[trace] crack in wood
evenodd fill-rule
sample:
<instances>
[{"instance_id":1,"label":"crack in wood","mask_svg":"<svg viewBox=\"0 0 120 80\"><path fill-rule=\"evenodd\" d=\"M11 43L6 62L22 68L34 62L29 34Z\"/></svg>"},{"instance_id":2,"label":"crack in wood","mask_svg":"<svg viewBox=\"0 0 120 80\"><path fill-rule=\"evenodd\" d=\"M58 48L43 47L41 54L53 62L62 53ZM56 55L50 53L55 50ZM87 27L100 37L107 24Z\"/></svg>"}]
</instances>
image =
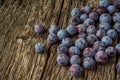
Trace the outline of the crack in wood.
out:
<instances>
[{"instance_id":1,"label":"crack in wood","mask_svg":"<svg viewBox=\"0 0 120 80\"><path fill-rule=\"evenodd\" d=\"M0 5L3 6L5 1L6 0L0 0Z\"/></svg>"}]
</instances>

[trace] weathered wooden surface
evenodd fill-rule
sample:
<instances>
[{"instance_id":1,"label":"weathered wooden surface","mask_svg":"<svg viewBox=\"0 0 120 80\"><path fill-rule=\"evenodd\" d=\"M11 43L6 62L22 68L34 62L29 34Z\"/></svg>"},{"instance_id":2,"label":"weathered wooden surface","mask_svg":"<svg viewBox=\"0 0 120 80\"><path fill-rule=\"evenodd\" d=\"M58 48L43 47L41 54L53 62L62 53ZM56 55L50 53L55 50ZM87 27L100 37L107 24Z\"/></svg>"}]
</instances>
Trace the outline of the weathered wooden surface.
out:
<instances>
[{"instance_id":1,"label":"weathered wooden surface","mask_svg":"<svg viewBox=\"0 0 120 80\"><path fill-rule=\"evenodd\" d=\"M85 70L85 75L81 78L77 78L71 77L69 71L69 67L66 68L58 66L56 62L56 56L57 58L56 49L57 45L51 45L47 44L48 51L44 54L35 54L34 49L34 47L35 43L40 42L46 42L46 37L47 39L48 32L43 34L44 35L39 35L34 32L34 25L39 23L43 24L48 28L51 24L55 24L59 26L64 29L68 24L68 23L70 16L70 12L72 8L77 7L81 8L81 6L88 5L95 9L98 5L98 0L0 0L0 51L0 80L120 80L120 74L116 72L115 68L116 62L119 60L116 58L111 59L109 64L105 65L106 66L98 65L97 68L93 71L89 71ZM119 37L118 40L114 41L114 43L120 42L119 41Z\"/></svg>"}]
</instances>

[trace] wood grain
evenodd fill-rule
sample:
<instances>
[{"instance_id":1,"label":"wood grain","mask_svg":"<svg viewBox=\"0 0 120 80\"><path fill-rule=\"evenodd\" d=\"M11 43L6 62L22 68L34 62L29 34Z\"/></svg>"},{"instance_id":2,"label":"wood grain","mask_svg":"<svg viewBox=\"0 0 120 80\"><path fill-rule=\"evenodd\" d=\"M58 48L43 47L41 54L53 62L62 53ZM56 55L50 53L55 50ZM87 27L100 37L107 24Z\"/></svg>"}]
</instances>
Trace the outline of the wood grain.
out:
<instances>
[{"instance_id":1,"label":"wood grain","mask_svg":"<svg viewBox=\"0 0 120 80\"><path fill-rule=\"evenodd\" d=\"M39 23L44 25L46 29L47 30L51 24L55 24L59 26L61 29L65 29L67 27L70 17L70 13L72 8L76 7L80 8L83 6L88 5L92 7L94 10L98 5L98 1L100 0L0 0L0 51L0 80L120 80L120 76L119 73L116 73L115 67L118 60L119 59L115 58L110 59L110 63L104 66L102 65L97 65L96 69L92 71L89 71L85 70L85 75L81 78L77 78L71 77L69 71L69 67L62 67L57 65L56 60L57 56L56 49L59 44L55 45L51 45L47 44L46 40L48 33L49 32L39 35L34 32L34 25ZM47 51L45 53L41 54L35 54L34 49L34 45L38 42L42 42L46 43L47 47ZM115 43L119 42L119 38L118 36L118 40L114 41L114 43Z\"/></svg>"}]
</instances>

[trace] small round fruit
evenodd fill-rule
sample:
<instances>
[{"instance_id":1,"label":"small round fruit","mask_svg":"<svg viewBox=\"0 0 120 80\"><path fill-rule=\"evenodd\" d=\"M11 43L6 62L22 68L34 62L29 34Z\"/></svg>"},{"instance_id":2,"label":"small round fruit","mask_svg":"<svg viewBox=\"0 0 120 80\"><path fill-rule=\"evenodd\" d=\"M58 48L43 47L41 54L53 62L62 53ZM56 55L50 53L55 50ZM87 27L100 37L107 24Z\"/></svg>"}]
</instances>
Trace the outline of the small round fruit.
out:
<instances>
[{"instance_id":1,"label":"small round fruit","mask_svg":"<svg viewBox=\"0 0 120 80\"><path fill-rule=\"evenodd\" d=\"M57 53L60 54L62 53L67 54L68 50L68 47L66 45L60 44L57 48Z\"/></svg>"},{"instance_id":2,"label":"small round fruit","mask_svg":"<svg viewBox=\"0 0 120 80\"><path fill-rule=\"evenodd\" d=\"M114 0L114 4L119 10L120 8L120 0Z\"/></svg>"},{"instance_id":3,"label":"small round fruit","mask_svg":"<svg viewBox=\"0 0 120 80\"><path fill-rule=\"evenodd\" d=\"M106 52L102 51L98 51L95 56L95 58L96 62L104 64L108 62L108 55L104 53Z\"/></svg>"},{"instance_id":4,"label":"small round fruit","mask_svg":"<svg viewBox=\"0 0 120 80\"><path fill-rule=\"evenodd\" d=\"M120 43L116 45L115 48L117 52L117 54L119 54L120 56Z\"/></svg>"},{"instance_id":5,"label":"small round fruit","mask_svg":"<svg viewBox=\"0 0 120 80\"><path fill-rule=\"evenodd\" d=\"M82 76L83 72L83 71L82 67L76 64L73 64L70 68L70 72L72 76L77 77L78 77Z\"/></svg>"},{"instance_id":6,"label":"small round fruit","mask_svg":"<svg viewBox=\"0 0 120 80\"><path fill-rule=\"evenodd\" d=\"M49 33L52 34L57 34L58 30L59 32L59 27L55 25L51 25L49 29Z\"/></svg>"},{"instance_id":7,"label":"small round fruit","mask_svg":"<svg viewBox=\"0 0 120 80\"><path fill-rule=\"evenodd\" d=\"M43 43L36 43L35 47L35 51L36 53L45 52L46 48L46 45Z\"/></svg>"},{"instance_id":8,"label":"small round fruit","mask_svg":"<svg viewBox=\"0 0 120 80\"><path fill-rule=\"evenodd\" d=\"M71 16L69 23L72 25L78 25L80 22L80 18L77 16L73 16L72 18Z\"/></svg>"},{"instance_id":9,"label":"small round fruit","mask_svg":"<svg viewBox=\"0 0 120 80\"><path fill-rule=\"evenodd\" d=\"M81 12L84 13L89 14L91 11L91 7L87 6L85 6L81 8Z\"/></svg>"},{"instance_id":10,"label":"small round fruit","mask_svg":"<svg viewBox=\"0 0 120 80\"><path fill-rule=\"evenodd\" d=\"M84 59L83 63L83 67L87 69L94 69L95 67L96 62L95 61L93 58L89 57L88 57Z\"/></svg>"},{"instance_id":11,"label":"small round fruit","mask_svg":"<svg viewBox=\"0 0 120 80\"><path fill-rule=\"evenodd\" d=\"M99 29L101 29L105 31L108 31L110 28L110 24L105 22L103 22L99 24Z\"/></svg>"},{"instance_id":12,"label":"small round fruit","mask_svg":"<svg viewBox=\"0 0 120 80\"><path fill-rule=\"evenodd\" d=\"M87 34L83 33L79 33L77 37L80 38L86 38L87 36Z\"/></svg>"},{"instance_id":13,"label":"small round fruit","mask_svg":"<svg viewBox=\"0 0 120 80\"><path fill-rule=\"evenodd\" d=\"M35 25L34 29L36 33L42 34L41 33L45 32L44 26L40 24L36 25Z\"/></svg>"},{"instance_id":14,"label":"small round fruit","mask_svg":"<svg viewBox=\"0 0 120 80\"><path fill-rule=\"evenodd\" d=\"M95 26L93 25L91 25L87 27L87 34L95 34L96 32L97 31Z\"/></svg>"},{"instance_id":15,"label":"small round fruit","mask_svg":"<svg viewBox=\"0 0 120 80\"><path fill-rule=\"evenodd\" d=\"M111 29L107 31L107 36L108 36L113 39L116 39L118 35L116 31L117 30Z\"/></svg>"},{"instance_id":16,"label":"small round fruit","mask_svg":"<svg viewBox=\"0 0 120 80\"><path fill-rule=\"evenodd\" d=\"M82 14L80 17L80 19L83 23L88 17L88 15L87 14Z\"/></svg>"},{"instance_id":17,"label":"small round fruit","mask_svg":"<svg viewBox=\"0 0 120 80\"><path fill-rule=\"evenodd\" d=\"M120 12L117 12L113 14L113 21L116 22L120 22Z\"/></svg>"},{"instance_id":18,"label":"small round fruit","mask_svg":"<svg viewBox=\"0 0 120 80\"><path fill-rule=\"evenodd\" d=\"M96 36L100 39L104 36L106 36L106 32L104 30L100 29L99 29L96 34Z\"/></svg>"},{"instance_id":19,"label":"small round fruit","mask_svg":"<svg viewBox=\"0 0 120 80\"><path fill-rule=\"evenodd\" d=\"M69 62L70 59L68 58L70 57L65 54L59 54L57 57L57 61L58 65L66 66L69 65L70 61Z\"/></svg>"},{"instance_id":20,"label":"small round fruit","mask_svg":"<svg viewBox=\"0 0 120 80\"><path fill-rule=\"evenodd\" d=\"M115 13L117 10L115 6L113 5L109 5L107 8L108 12L111 14Z\"/></svg>"},{"instance_id":21,"label":"small round fruit","mask_svg":"<svg viewBox=\"0 0 120 80\"><path fill-rule=\"evenodd\" d=\"M86 39L87 39L87 42L91 45L96 41L99 39L95 36L97 35L91 34L89 34Z\"/></svg>"},{"instance_id":22,"label":"small round fruit","mask_svg":"<svg viewBox=\"0 0 120 80\"><path fill-rule=\"evenodd\" d=\"M84 57L94 57L96 53L96 51L92 48L88 47L84 49L83 54Z\"/></svg>"},{"instance_id":23,"label":"small round fruit","mask_svg":"<svg viewBox=\"0 0 120 80\"><path fill-rule=\"evenodd\" d=\"M71 65L76 64L80 65L82 61L81 60L79 56L77 55L73 55L70 59L70 61Z\"/></svg>"},{"instance_id":24,"label":"small round fruit","mask_svg":"<svg viewBox=\"0 0 120 80\"><path fill-rule=\"evenodd\" d=\"M80 24L76 26L76 28L79 34L80 33L84 33L86 30L86 26L84 24Z\"/></svg>"},{"instance_id":25,"label":"small round fruit","mask_svg":"<svg viewBox=\"0 0 120 80\"><path fill-rule=\"evenodd\" d=\"M120 22L116 22L114 26L114 28L119 34L120 32Z\"/></svg>"},{"instance_id":26,"label":"small round fruit","mask_svg":"<svg viewBox=\"0 0 120 80\"><path fill-rule=\"evenodd\" d=\"M59 30L57 34L59 40L60 39L61 40L67 37L68 37L68 32L65 30Z\"/></svg>"},{"instance_id":27,"label":"small round fruit","mask_svg":"<svg viewBox=\"0 0 120 80\"><path fill-rule=\"evenodd\" d=\"M83 38L78 38L75 42L75 46L79 48L80 50L84 50L87 46L87 43L85 39Z\"/></svg>"},{"instance_id":28,"label":"small round fruit","mask_svg":"<svg viewBox=\"0 0 120 80\"><path fill-rule=\"evenodd\" d=\"M62 39L62 44L68 46L66 47L70 47L74 44L73 43L72 39L68 38L64 38L66 39Z\"/></svg>"},{"instance_id":29,"label":"small round fruit","mask_svg":"<svg viewBox=\"0 0 120 80\"><path fill-rule=\"evenodd\" d=\"M100 6L96 9L96 12L100 15L107 12L107 11L106 7Z\"/></svg>"},{"instance_id":30,"label":"small round fruit","mask_svg":"<svg viewBox=\"0 0 120 80\"><path fill-rule=\"evenodd\" d=\"M85 46L87 46L87 40L86 42L85 38L80 38L76 40L76 41L84 43Z\"/></svg>"},{"instance_id":31,"label":"small round fruit","mask_svg":"<svg viewBox=\"0 0 120 80\"><path fill-rule=\"evenodd\" d=\"M84 25L88 27L90 25L95 25L95 23L93 19L89 18L84 21Z\"/></svg>"},{"instance_id":32,"label":"small round fruit","mask_svg":"<svg viewBox=\"0 0 120 80\"><path fill-rule=\"evenodd\" d=\"M108 56L113 57L111 56L116 56L116 51L114 47L110 46L111 47L106 48L105 52Z\"/></svg>"},{"instance_id":33,"label":"small round fruit","mask_svg":"<svg viewBox=\"0 0 120 80\"><path fill-rule=\"evenodd\" d=\"M108 7L110 3L109 0L100 0L99 2L99 6Z\"/></svg>"},{"instance_id":34,"label":"small round fruit","mask_svg":"<svg viewBox=\"0 0 120 80\"><path fill-rule=\"evenodd\" d=\"M113 14L113 21L116 22L120 22L120 12L117 12Z\"/></svg>"},{"instance_id":35,"label":"small round fruit","mask_svg":"<svg viewBox=\"0 0 120 80\"><path fill-rule=\"evenodd\" d=\"M76 41L75 46L78 47L81 51L85 49L85 47L86 47L84 43L80 42L79 43L77 42Z\"/></svg>"},{"instance_id":36,"label":"small round fruit","mask_svg":"<svg viewBox=\"0 0 120 80\"><path fill-rule=\"evenodd\" d=\"M116 67L117 72L119 72L120 74L120 61L118 61Z\"/></svg>"},{"instance_id":37,"label":"small round fruit","mask_svg":"<svg viewBox=\"0 0 120 80\"><path fill-rule=\"evenodd\" d=\"M90 12L89 17L90 18L94 20L95 21L97 21L99 17L98 13L94 11L95 12Z\"/></svg>"},{"instance_id":38,"label":"small round fruit","mask_svg":"<svg viewBox=\"0 0 120 80\"><path fill-rule=\"evenodd\" d=\"M105 13L101 15L99 19L100 23L101 22L111 23L112 18L111 18L110 14L106 13Z\"/></svg>"},{"instance_id":39,"label":"small round fruit","mask_svg":"<svg viewBox=\"0 0 120 80\"><path fill-rule=\"evenodd\" d=\"M75 7L76 8L73 8L71 12L71 16L80 16L81 14L80 10L79 9Z\"/></svg>"},{"instance_id":40,"label":"small round fruit","mask_svg":"<svg viewBox=\"0 0 120 80\"><path fill-rule=\"evenodd\" d=\"M66 28L66 30L70 36L73 36L77 33L77 29L74 27L76 26L70 25Z\"/></svg>"},{"instance_id":41,"label":"small round fruit","mask_svg":"<svg viewBox=\"0 0 120 80\"><path fill-rule=\"evenodd\" d=\"M95 49L97 51L102 51L100 50L104 51L105 49L106 48L104 43L100 41L96 41L93 45L93 49Z\"/></svg>"},{"instance_id":42,"label":"small round fruit","mask_svg":"<svg viewBox=\"0 0 120 80\"><path fill-rule=\"evenodd\" d=\"M108 36L105 36L100 40L107 46L105 47L110 46L112 45L112 39Z\"/></svg>"},{"instance_id":43,"label":"small round fruit","mask_svg":"<svg viewBox=\"0 0 120 80\"><path fill-rule=\"evenodd\" d=\"M50 33L52 34L49 34L47 38L47 42L51 44L55 44L58 40L58 38L56 34Z\"/></svg>"},{"instance_id":44,"label":"small round fruit","mask_svg":"<svg viewBox=\"0 0 120 80\"><path fill-rule=\"evenodd\" d=\"M77 55L81 55L81 53L79 49L75 46L73 46L69 48L68 52L69 56Z\"/></svg>"}]
</instances>

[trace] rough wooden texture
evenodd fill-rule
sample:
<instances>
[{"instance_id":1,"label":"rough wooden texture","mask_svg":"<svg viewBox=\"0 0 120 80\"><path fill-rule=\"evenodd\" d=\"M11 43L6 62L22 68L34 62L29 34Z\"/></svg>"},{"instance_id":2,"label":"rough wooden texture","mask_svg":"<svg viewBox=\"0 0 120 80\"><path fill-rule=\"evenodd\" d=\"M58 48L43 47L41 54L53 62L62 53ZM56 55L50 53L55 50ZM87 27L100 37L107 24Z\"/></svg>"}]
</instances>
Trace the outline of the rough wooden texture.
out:
<instances>
[{"instance_id":1,"label":"rough wooden texture","mask_svg":"<svg viewBox=\"0 0 120 80\"><path fill-rule=\"evenodd\" d=\"M116 72L115 68L116 62L117 64L118 59L114 58L110 60L110 63L104 66L102 65L97 65L96 69L92 71L89 71L85 70L85 75L81 78L77 78L71 77L69 71L69 67L61 67L57 65L56 60L57 55L56 50L57 45L51 45L47 44L47 49L46 53L42 54L35 54L34 49L34 45L38 42L42 42L46 43L46 39L48 34L48 32L44 33L43 35L39 35L34 32L34 25L39 23L44 24L47 30L51 24L55 24L59 26L60 26L61 29L65 29L68 24L68 23L70 16L70 12L72 8L77 7L81 8L81 7L85 5L89 5L93 8L95 9L98 5L98 0L0 0L0 50L0 80L120 80L120 74ZM118 40L114 41L114 43L120 42L119 41L119 37Z\"/></svg>"}]
</instances>

